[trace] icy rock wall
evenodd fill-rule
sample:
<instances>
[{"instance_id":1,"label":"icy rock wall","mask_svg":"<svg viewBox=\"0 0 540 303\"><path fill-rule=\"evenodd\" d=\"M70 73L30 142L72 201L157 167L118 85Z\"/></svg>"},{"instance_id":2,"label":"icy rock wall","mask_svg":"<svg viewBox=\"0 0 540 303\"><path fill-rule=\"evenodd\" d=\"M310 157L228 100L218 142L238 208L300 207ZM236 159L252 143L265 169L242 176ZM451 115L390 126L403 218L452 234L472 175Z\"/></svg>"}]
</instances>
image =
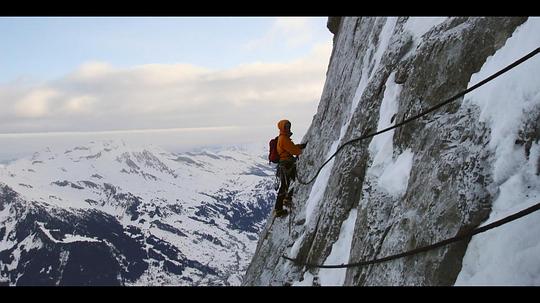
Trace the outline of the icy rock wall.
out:
<instances>
[{"instance_id":1,"label":"icy rock wall","mask_svg":"<svg viewBox=\"0 0 540 303\"><path fill-rule=\"evenodd\" d=\"M494 177L499 147L493 145L494 122L485 117L485 105L465 96L427 116L392 131L348 146L323 168L315 181L308 185L295 184L294 202L296 207L290 218L269 220L260 237L255 254L243 280L243 285L453 285L460 273L469 241L464 241L425 253L380 264L350 269L320 269L298 266L282 258L283 253L307 263L338 264L379 258L437 242L477 227L488 219L500 192L499 186L507 179ZM328 68L326 81L317 112L303 141L311 142L298 161L299 176L305 181L312 177L323 162L345 141L385 128L414 115L466 89L484 78L473 77L506 42L523 27L538 23L538 18L504 17L409 18L405 17L334 17L329 19L328 28L334 35L334 46ZM511 149L523 155L523 161L532 163L532 170L540 171L537 149L539 134L540 101L537 95L526 92L523 97L536 100L515 118L515 141ZM531 42L521 50L521 55L507 56L492 73L538 47ZM460 275L464 285L472 273Z\"/></svg>"}]
</instances>

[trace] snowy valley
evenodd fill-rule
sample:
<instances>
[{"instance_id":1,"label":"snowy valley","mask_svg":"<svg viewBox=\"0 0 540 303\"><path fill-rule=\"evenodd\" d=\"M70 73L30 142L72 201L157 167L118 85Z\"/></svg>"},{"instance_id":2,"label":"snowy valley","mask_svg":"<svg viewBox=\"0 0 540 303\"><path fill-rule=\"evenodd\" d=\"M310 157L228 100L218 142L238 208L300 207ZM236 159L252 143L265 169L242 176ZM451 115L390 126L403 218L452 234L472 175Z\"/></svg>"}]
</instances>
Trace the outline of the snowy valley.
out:
<instances>
[{"instance_id":1,"label":"snowy valley","mask_svg":"<svg viewBox=\"0 0 540 303\"><path fill-rule=\"evenodd\" d=\"M254 251L259 232L268 217L275 197L273 168L268 164L264 148L252 145L224 148L205 149L189 152L171 153L154 146L131 146L121 141L98 141L64 150L48 148L30 157L13 161L0 167L0 279L8 285L238 285Z\"/></svg>"}]
</instances>

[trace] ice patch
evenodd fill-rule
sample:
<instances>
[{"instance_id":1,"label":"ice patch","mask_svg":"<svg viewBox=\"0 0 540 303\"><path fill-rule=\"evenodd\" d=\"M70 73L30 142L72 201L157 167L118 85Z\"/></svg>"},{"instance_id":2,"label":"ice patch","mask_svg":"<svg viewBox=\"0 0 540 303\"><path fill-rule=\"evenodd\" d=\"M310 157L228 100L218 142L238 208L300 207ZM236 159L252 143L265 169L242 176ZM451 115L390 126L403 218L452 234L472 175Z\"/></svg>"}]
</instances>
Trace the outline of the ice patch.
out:
<instances>
[{"instance_id":1,"label":"ice patch","mask_svg":"<svg viewBox=\"0 0 540 303\"><path fill-rule=\"evenodd\" d=\"M405 30L412 34L415 40L420 40L422 36L426 33L431 29L436 26L448 19L447 17L410 17L404 26L404 30Z\"/></svg>"},{"instance_id":2,"label":"ice patch","mask_svg":"<svg viewBox=\"0 0 540 303\"><path fill-rule=\"evenodd\" d=\"M515 138L524 116L528 112L534 107L540 105L540 87L537 75L540 68L540 55L537 55L529 60L472 92L466 96L464 102L470 102L481 108L480 121L488 123L491 128L490 147L496 149L497 157L494 169L496 183L508 177L505 173L507 167L512 166L507 160L513 152ZM540 18L531 18L517 29L512 37L508 39L506 44L492 56L488 58L480 71L472 76L469 83L469 87L475 84L531 51L540 46L540 35L536 34L540 26ZM509 162L515 162L515 159L510 159Z\"/></svg>"},{"instance_id":3,"label":"ice patch","mask_svg":"<svg viewBox=\"0 0 540 303\"><path fill-rule=\"evenodd\" d=\"M394 130L391 130L374 137L370 143L368 149L372 158L372 163L367 172L368 175L378 178L377 185L381 189L395 197L402 195L406 191L411 168L412 170L412 161L414 155L410 149L406 150L394 160L393 155L394 150L393 143ZM385 129L395 124L395 116L398 110L398 99L401 92L402 86L395 83L395 72L390 74L385 84L385 89L379 112L379 118L377 126L377 131Z\"/></svg>"},{"instance_id":4,"label":"ice patch","mask_svg":"<svg viewBox=\"0 0 540 303\"><path fill-rule=\"evenodd\" d=\"M388 47L391 38L397 22L397 17L389 17L383 27L379 36L379 44L374 55L372 60L367 60L366 57L372 52L373 46L372 46L367 50L363 61L361 78L358 85L351 105L350 114L348 122L346 123L347 127L350 122L352 115L355 111L361 98L363 93L372 77L377 70L380 62L384 53Z\"/></svg>"},{"instance_id":5,"label":"ice patch","mask_svg":"<svg viewBox=\"0 0 540 303\"><path fill-rule=\"evenodd\" d=\"M377 132L391 126L396 123L392 119L398 110L398 98L402 88L402 86L395 83L395 71L389 75L389 76L385 84L386 89L385 89L379 112L379 118L377 126ZM394 130L391 130L373 137L368 149L373 158L372 166L372 171L377 175L382 170L377 168L382 167L391 161L393 152L393 141Z\"/></svg>"},{"instance_id":6,"label":"ice patch","mask_svg":"<svg viewBox=\"0 0 540 303\"><path fill-rule=\"evenodd\" d=\"M374 56L375 60L375 65L368 77L371 78L378 68L380 62L384 53L388 47L389 43L394 31L398 18L396 17L388 17L386 22L381 31L379 38L379 43L376 52Z\"/></svg>"},{"instance_id":7,"label":"ice patch","mask_svg":"<svg viewBox=\"0 0 540 303\"><path fill-rule=\"evenodd\" d=\"M334 158L328 162L326 166L323 167L316 179L312 187L307 202L306 200L305 215L306 220L305 225L307 226L311 219L314 211L316 207L322 199L324 195L331 173L335 158ZM328 157L336 151L339 140L336 140L328 153Z\"/></svg>"},{"instance_id":8,"label":"ice patch","mask_svg":"<svg viewBox=\"0 0 540 303\"><path fill-rule=\"evenodd\" d=\"M383 172L378 181L378 186L383 189L388 193L395 197L398 197L404 194L407 188L409 178L412 167L413 157L414 155L410 149L407 149L400 155L398 157L395 161L390 163L385 167Z\"/></svg>"},{"instance_id":9,"label":"ice patch","mask_svg":"<svg viewBox=\"0 0 540 303\"><path fill-rule=\"evenodd\" d=\"M532 143L528 160L524 155L524 147L515 144L518 132L524 121L533 117L526 117L540 106L540 86L537 75L540 68L540 57L538 55L466 96L464 104L468 102L478 106L481 111L480 120L487 123L491 130L489 148L494 151L495 157L493 164L494 181L498 188L498 196L494 202L490 218L482 226L540 202L540 176L536 175L538 162L540 155L540 145ZM540 285L540 263L538 257L540 253L540 213L536 212L518 220L473 237L470 242L464 257L462 269L456 280L456 285ZM469 85L473 85L531 51L540 46L540 18L534 17L519 26L503 47L487 60L478 73L472 76Z\"/></svg>"},{"instance_id":10,"label":"ice patch","mask_svg":"<svg viewBox=\"0 0 540 303\"><path fill-rule=\"evenodd\" d=\"M355 224L357 216L357 209L355 208L350 211L348 218L343 222L338 240L334 243L330 255L325 259L324 265L343 264L347 263L349 260ZM320 281L322 286L342 286L345 280L346 268L332 269L326 269L322 268L319 272Z\"/></svg>"},{"instance_id":11,"label":"ice patch","mask_svg":"<svg viewBox=\"0 0 540 303\"><path fill-rule=\"evenodd\" d=\"M301 281L297 281L292 284L292 286L313 286L313 282L314 276L309 272L305 272L303 276L303 280Z\"/></svg>"},{"instance_id":12,"label":"ice patch","mask_svg":"<svg viewBox=\"0 0 540 303\"><path fill-rule=\"evenodd\" d=\"M299 251L301 245L304 239L305 234L302 234L294 243L289 253L289 256L293 258L296 257Z\"/></svg>"}]
</instances>

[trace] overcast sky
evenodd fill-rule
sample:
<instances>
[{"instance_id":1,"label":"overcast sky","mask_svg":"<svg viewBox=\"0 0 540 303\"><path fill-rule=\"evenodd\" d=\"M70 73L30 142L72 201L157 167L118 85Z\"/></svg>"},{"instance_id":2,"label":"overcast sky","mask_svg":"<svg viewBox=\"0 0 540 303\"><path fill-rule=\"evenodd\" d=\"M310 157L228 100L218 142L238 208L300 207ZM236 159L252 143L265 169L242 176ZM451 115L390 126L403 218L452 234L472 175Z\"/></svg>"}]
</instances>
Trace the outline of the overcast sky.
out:
<instances>
[{"instance_id":1,"label":"overcast sky","mask_svg":"<svg viewBox=\"0 0 540 303\"><path fill-rule=\"evenodd\" d=\"M209 144L216 142L233 144L260 140L265 143L274 133L276 122L283 118L290 119L297 131L296 142L300 140L309 125L316 110L322 90L332 46L332 35L326 28L326 18L271 18L239 17L117 18L22 18L2 17L0 21L0 105L0 143L8 139L13 150L19 142L29 143L34 137L61 138L67 131L71 139L77 134L119 134L119 131L156 129L152 134L185 134L174 139L180 145L188 146ZM220 140L213 139L219 132Z\"/></svg>"}]
</instances>

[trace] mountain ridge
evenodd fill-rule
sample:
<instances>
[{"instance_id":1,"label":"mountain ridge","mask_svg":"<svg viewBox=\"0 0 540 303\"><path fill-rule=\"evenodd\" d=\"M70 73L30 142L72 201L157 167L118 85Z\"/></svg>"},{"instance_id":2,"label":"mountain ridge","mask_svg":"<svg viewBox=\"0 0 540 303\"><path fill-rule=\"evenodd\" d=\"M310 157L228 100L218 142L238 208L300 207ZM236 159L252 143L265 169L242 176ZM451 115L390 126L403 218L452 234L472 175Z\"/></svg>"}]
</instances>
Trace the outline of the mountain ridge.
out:
<instances>
[{"instance_id":1,"label":"mountain ridge","mask_svg":"<svg viewBox=\"0 0 540 303\"><path fill-rule=\"evenodd\" d=\"M238 285L253 249L260 228L268 216L274 198L272 168L266 164L262 147L226 148L214 152L203 150L198 152L170 153L155 146L129 146L122 142L110 141L98 141L64 150L46 149L25 159L20 159L0 168L0 177L2 189L0 219L5 227L0 232L0 275L17 285ZM97 263L109 265L100 267Z\"/></svg>"}]
</instances>

